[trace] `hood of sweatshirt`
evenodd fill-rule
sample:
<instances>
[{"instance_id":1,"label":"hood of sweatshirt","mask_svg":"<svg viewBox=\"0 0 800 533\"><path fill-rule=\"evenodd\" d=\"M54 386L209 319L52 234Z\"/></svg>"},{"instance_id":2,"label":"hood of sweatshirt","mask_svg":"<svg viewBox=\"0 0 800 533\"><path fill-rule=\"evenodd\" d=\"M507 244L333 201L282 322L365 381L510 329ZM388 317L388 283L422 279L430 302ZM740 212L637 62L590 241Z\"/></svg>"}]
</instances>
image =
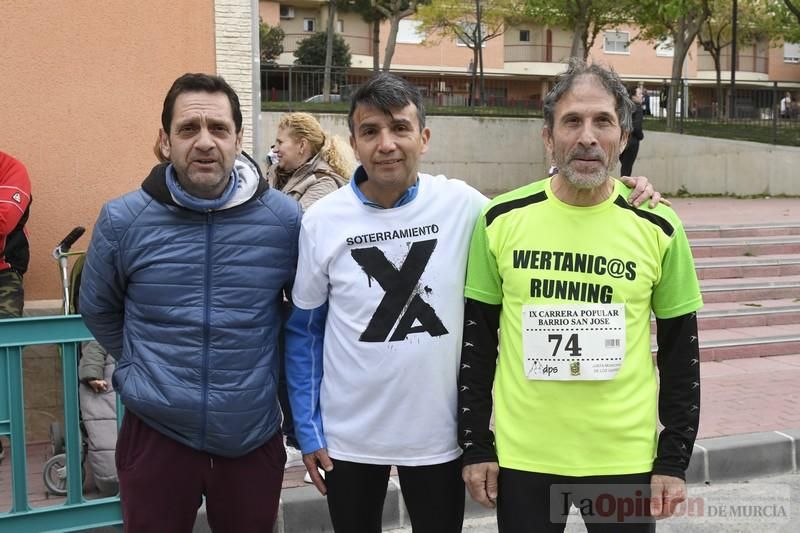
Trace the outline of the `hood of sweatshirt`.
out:
<instances>
[{"instance_id":1,"label":"hood of sweatshirt","mask_svg":"<svg viewBox=\"0 0 800 533\"><path fill-rule=\"evenodd\" d=\"M196 211L205 212L211 210L224 210L241 205L261 195L269 186L267 180L262 176L257 164L249 155L243 152L235 161L230 183L220 199L207 200L192 196L182 188L175 178L171 163L163 163L155 166L142 183L142 189L158 201L166 204L179 206Z\"/></svg>"}]
</instances>

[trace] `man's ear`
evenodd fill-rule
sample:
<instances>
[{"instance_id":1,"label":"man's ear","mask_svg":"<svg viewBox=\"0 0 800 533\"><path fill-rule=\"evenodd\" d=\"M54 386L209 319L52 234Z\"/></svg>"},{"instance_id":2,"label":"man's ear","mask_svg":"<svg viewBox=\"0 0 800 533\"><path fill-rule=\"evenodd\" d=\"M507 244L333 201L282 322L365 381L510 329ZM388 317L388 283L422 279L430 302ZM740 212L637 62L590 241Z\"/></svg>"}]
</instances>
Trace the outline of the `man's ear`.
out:
<instances>
[{"instance_id":1,"label":"man's ear","mask_svg":"<svg viewBox=\"0 0 800 533\"><path fill-rule=\"evenodd\" d=\"M244 127L242 127L236 136L236 140L235 144L236 150L236 156L241 155L242 151L242 146Z\"/></svg>"},{"instance_id":2,"label":"man's ear","mask_svg":"<svg viewBox=\"0 0 800 533\"><path fill-rule=\"evenodd\" d=\"M427 152L429 144L431 133L430 129L426 126L421 132L420 138L422 143L422 148L421 153L423 154Z\"/></svg>"},{"instance_id":3,"label":"man's ear","mask_svg":"<svg viewBox=\"0 0 800 533\"><path fill-rule=\"evenodd\" d=\"M553 141L550 129L545 125L542 130L542 138L546 149L548 153L550 153L552 158L553 148Z\"/></svg>"},{"instance_id":4,"label":"man's ear","mask_svg":"<svg viewBox=\"0 0 800 533\"><path fill-rule=\"evenodd\" d=\"M169 137L162 127L159 131L159 143L161 152L164 157L169 160L170 158L170 148Z\"/></svg>"},{"instance_id":5,"label":"man's ear","mask_svg":"<svg viewBox=\"0 0 800 533\"><path fill-rule=\"evenodd\" d=\"M356 159L360 164L361 162L357 148L357 143L355 138L352 134L349 138L350 142L350 145L353 150Z\"/></svg>"}]
</instances>

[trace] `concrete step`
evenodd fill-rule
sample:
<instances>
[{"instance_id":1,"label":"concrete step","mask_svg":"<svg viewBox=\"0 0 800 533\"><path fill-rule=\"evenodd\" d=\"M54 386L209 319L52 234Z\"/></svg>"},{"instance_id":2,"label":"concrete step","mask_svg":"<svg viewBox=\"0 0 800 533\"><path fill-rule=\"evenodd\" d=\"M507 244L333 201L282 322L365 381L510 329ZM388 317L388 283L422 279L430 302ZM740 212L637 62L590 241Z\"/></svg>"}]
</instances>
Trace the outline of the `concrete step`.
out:
<instances>
[{"instance_id":1,"label":"concrete step","mask_svg":"<svg viewBox=\"0 0 800 533\"><path fill-rule=\"evenodd\" d=\"M787 254L800 254L800 235L791 235L789 236L747 237L727 238L706 238L692 239L690 243L694 259L710 257L746 257Z\"/></svg>"},{"instance_id":2,"label":"concrete step","mask_svg":"<svg viewBox=\"0 0 800 533\"><path fill-rule=\"evenodd\" d=\"M692 225L685 228L687 235L690 239L717 238L758 237L800 235L800 223L765 223L763 224L743 224L721 225Z\"/></svg>"},{"instance_id":3,"label":"concrete step","mask_svg":"<svg viewBox=\"0 0 800 533\"><path fill-rule=\"evenodd\" d=\"M790 324L800 324L800 299L776 299L757 302L724 302L708 304L698 313L698 325L701 331L707 330L761 326L774 326Z\"/></svg>"},{"instance_id":4,"label":"concrete step","mask_svg":"<svg viewBox=\"0 0 800 533\"><path fill-rule=\"evenodd\" d=\"M717 361L731 359L775 356L792 354L800 352L800 324L795 323L777 326L760 326L720 329L708 329L699 331L701 361ZM650 346L655 354L657 347L654 335Z\"/></svg>"},{"instance_id":5,"label":"concrete step","mask_svg":"<svg viewBox=\"0 0 800 533\"><path fill-rule=\"evenodd\" d=\"M701 331L708 330L762 326L776 326L790 324L800 324L800 299L777 299L758 302L724 302L707 304L698 312L698 326ZM650 327L655 331L656 322L654 317Z\"/></svg>"},{"instance_id":6,"label":"concrete step","mask_svg":"<svg viewBox=\"0 0 800 533\"><path fill-rule=\"evenodd\" d=\"M696 225L687 227L705 305L698 315L701 361L716 361L732 359L789 355L800 352L800 222L780 223L717 225ZM655 334L652 343L655 349Z\"/></svg>"},{"instance_id":7,"label":"concrete step","mask_svg":"<svg viewBox=\"0 0 800 533\"><path fill-rule=\"evenodd\" d=\"M800 254L782 255L724 257L708 257L695 259L696 270L699 279L722 279L756 277L772 277L794 275L800 275Z\"/></svg>"},{"instance_id":8,"label":"concrete step","mask_svg":"<svg viewBox=\"0 0 800 533\"><path fill-rule=\"evenodd\" d=\"M709 332L700 332L700 339L701 361L718 361L732 359L776 356L793 354L800 350L800 334L786 335L771 337L755 337L748 339L735 338L712 341L703 341L703 335Z\"/></svg>"},{"instance_id":9,"label":"concrete step","mask_svg":"<svg viewBox=\"0 0 800 533\"><path fill-rule=\"evenodd\" d=\"M800 298L800 275L788 275L777 277L754 277L743 279L706 279L699 281L703 297L704 303L735 302L758 302L769 299L789 299Z\"/></svg>"}]
</instances>

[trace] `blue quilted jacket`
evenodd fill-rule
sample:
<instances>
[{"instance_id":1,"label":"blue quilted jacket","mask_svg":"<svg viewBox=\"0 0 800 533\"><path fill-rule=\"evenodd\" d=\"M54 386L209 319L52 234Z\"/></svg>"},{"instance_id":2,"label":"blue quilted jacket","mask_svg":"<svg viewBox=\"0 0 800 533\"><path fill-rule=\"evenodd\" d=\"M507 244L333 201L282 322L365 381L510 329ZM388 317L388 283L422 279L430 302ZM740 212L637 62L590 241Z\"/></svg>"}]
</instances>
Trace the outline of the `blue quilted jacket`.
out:
<instances>
[{"instance_id":1,"label":"blue quilted jacket","mask_svg":"<svg viewBox=\"0 0 800 533\"><path fill-rule=\"evenodd\" d=\"M156 430L190 447L228 457L238 457L262 445L278 431L281 416L277 401L278 354L276 348L281 323L280 308L282 291L290 285L294 278L301 213L298 203L270 187L250 163L252 196L239 206L199 213L175 203L166 185L166 164L155 167L140 189L105 204L95 226L82 277L79 305L86 323L101 344L118 360L113 382L125 406Z\"/></svg>"}]
</instances>

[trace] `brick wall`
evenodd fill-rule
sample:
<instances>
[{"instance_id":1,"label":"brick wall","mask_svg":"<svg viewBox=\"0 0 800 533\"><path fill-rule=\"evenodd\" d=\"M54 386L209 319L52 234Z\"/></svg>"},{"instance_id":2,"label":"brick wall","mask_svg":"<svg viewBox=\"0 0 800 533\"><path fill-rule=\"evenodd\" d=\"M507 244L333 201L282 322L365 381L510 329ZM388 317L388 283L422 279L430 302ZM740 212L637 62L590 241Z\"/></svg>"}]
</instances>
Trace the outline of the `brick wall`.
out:
<instances>
[{"instance_id":1,"label":"brick wall","mask_svg":"<svg viewBox=\"0 0 800 533\"><path fill-rule=\"evenodd\" d=\"M236 91L239 97L243 118L244 135L243 146L245 151L254 154L254 136L253 107L254 101L253 84L254 76L253 67L252 10L253 4L252 0L214 0L215 18L216 70Z\"/></svg>"}]
</instances>

